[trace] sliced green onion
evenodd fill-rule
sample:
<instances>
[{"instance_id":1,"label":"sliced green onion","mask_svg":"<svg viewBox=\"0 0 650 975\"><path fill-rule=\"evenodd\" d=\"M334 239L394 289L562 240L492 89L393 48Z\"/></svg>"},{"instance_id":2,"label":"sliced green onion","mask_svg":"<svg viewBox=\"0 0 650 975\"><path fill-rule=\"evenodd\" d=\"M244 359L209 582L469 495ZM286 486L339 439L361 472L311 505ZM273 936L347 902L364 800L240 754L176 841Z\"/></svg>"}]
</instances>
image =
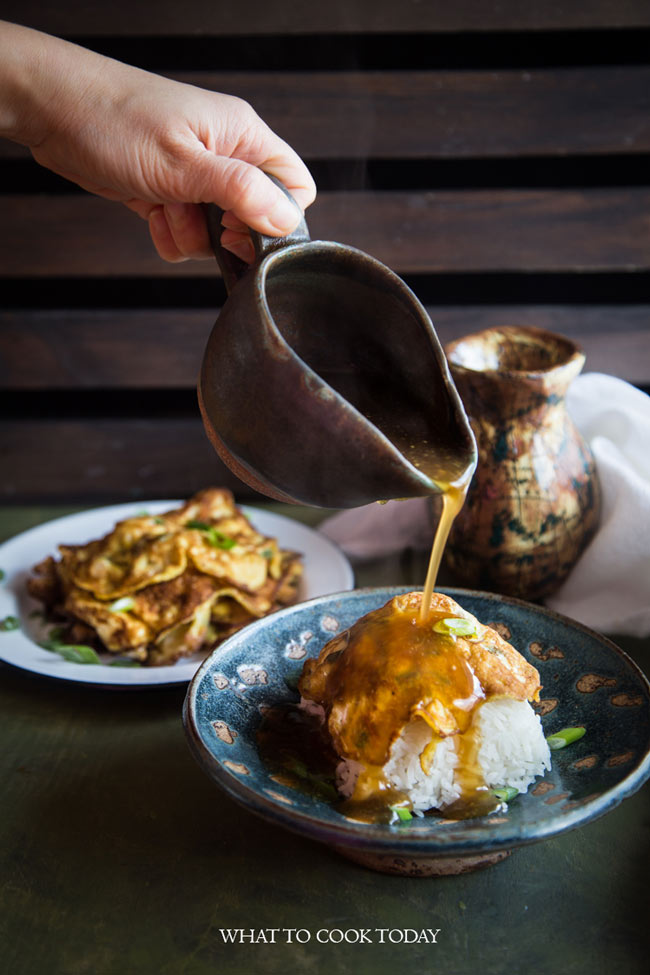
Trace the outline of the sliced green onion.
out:
<instances>
[{"instance_id":1,"label":"sliced green onion","mask_svg":"<svg viewBox=\"0 0 650 975\"><path fill-rule=\"evenodd\" d=\"M185 525L186 528L198 530L205 533L209 541L213 546L224 550L228 550L232 548L237 544L236 540L219 531L213 526L205 522L197 520L190 520Z\"/></svg>"},{"instance_id":2,"label":"sliced green onion","mask_svg":"<svg viewBox=\"0 0 650 975\"><path fill-rule=\"evenodd\" d=\"M413 817L411 811L405 806L401 805L389 806L391 811L397 818L401 822L406 822L411 821Z\"/></svg>"},{"instance_id":3,"label":"sliced green onion","mask_svg":"<svg viewBox=\"0 0 650 975\"><path fill-rule=\"evenodd\" d=\"M4 632L8 632L17 630L20 626L20 622L18 618L11 615L7 615L4 619L0 620L0 631Z\"/></svg>"},{"instance_id":4,"label":"sliced green onion","mask_svg":"<svg viewBox=\"0 0 650 975\"><path fill-rule=\"evenodd\" d=\"M305 778L307 777L309 773L306 764L300 760L296 758L292 758L289 763L289 767L292 772L300 777Z\"/></svg>"},{"instance_id":5,"label":"sliced green onion","mask_svg":"<svg viewBox=\"0 0 650 975\"><path fill-rule=\"evenodd\" d=\"M125 596L117 599L108 606L109 611L114 612L126 612L135 608L135 601L133 597L129 596Z\"/></svg>"},{"instance_id":6,"label":"sliced green onion","mask_svg":"<svg viewBox=\"0 0 650 975\"><path fill-rule=\"evenodd\" d=\"M4 580L6 574L4 570L2 569L0 569L0 581Z\"/></svg>"},{"instance_id":7,"label":"sliced green onion","mask_svg":"<svg viewBox=\"0 0 650 975\"><path fill-rule=\"evenodd\" d=\"M492 793L499 799L504 802L508 803L520 793L518 789L511 787L492 788Z\"/></svg>"},{"instance_id":8,"label":"sliced green onion","mask_svg":"<svg viewBox=\"0 0 650 975\"><path fill-rule=\"evenodd\" d=\"M216 547L226 550L232 549L237 544L236 540L212 528L208 533L208 536L211 544Z\"/></svg>"},{"instance_id":9,"label":"sliced green onion","mask_svg":"<svg viewBox=\"0 0 650 975\"><path fill-rule=\"evenodd\" d=\"M120 658L112 662L108 665L112 667L136 668L141 666L140 662L138 661L127 658Z\"/></svg>"},{"instance_id":10,"label":"sliced green onion","mask_svg":"<svg viewBox=\"0 0 650 975\"><path fill-rule=\"evenodd\" d=\"M292 756L286 767L298 777L306 782L311 789L323 798L335 801L338 797L338 792L333 783L333 776L321 775L310 772L304 762Z\"/></svg>"},{"instance_id":11,"label":"sliced green onion","mask_svg":"<svg viewBox=\"0 0 650 975\"><path fill-rule=\"evenodd\" d=\"M437 621L432 627L435 632L456 636L461 636L478 637L479 633L476 624L472 621L461 617L459 618L445 618Z\"/></svg>"},{"instance_id":12,"label":"sliced green onion","mask_svg":"<svg viewBox=\"0 0 650 975\"><path fill-rule=\"evenodd\" d=\"M273 549L269 548L267 548L262 550L260 554L265 558L269 559L273 557L274 553Z\"/></svg>"},{"instance_id":13,"label":"sliced green onion","mask_svg":"<svg viewBox=\"0 0 650 975\"><path fill-rule=\"evenodd\" d=\"M551 750L559 750L579 740L586 734L586 727L569 727L562 730L551 735L547 736L546 740Z\"/></svg>"},{"instance_id":14,"label":"sliced green onion","mask_svg":"<svg viewBox=\"0 0 650 975\"><path fill-rule=\"evenodd\" d=\"M93 648L85 645L75 645L67 644L54 640L49 640L39 644L42 648L50 652L55 653L62 657L65 661L83 664L100 664L101 660Z\"/></svg>"}]
</instances>

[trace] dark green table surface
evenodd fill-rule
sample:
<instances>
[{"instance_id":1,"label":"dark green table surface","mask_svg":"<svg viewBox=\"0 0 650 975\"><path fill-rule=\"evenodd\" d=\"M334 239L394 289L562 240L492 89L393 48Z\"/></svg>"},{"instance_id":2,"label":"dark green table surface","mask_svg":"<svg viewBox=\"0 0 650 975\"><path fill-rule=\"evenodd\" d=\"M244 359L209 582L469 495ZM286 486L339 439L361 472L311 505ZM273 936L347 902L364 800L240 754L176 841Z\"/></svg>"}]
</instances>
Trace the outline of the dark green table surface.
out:
<instances>
[{"instance_id":1,"label":"dark green table surface","mask_svg":"<svg viewBox=\"0 0 650 975\"><path fill-rule=\"evenodd\" d=\"M478 975L646 973L650 954L649 880L650 790L648 785L605 817L581 829L520 850L498 866L464 876L433 879L407 879L374 873L338 857L326 848L265 823L234 804L210 782L189 753L180 719L184 690L111 691L64 684L0 665L0 832L0 969L12 975L202 975L217 973L433 973ZM355 568L358 585L423 582L425 557L409 552ZM0 539L73 509L0 509ZM224 944L222 929L303 929L304 944L289 943L281 930L273 943ZM377 929L440 929L436 944L379 944ZM371 930L372 944L317 944L318 930ZM650 672L650 640L617 640L646 672ZM323 513L290 508L285 512L315 525Z\"/></svg>"}]
</instances>

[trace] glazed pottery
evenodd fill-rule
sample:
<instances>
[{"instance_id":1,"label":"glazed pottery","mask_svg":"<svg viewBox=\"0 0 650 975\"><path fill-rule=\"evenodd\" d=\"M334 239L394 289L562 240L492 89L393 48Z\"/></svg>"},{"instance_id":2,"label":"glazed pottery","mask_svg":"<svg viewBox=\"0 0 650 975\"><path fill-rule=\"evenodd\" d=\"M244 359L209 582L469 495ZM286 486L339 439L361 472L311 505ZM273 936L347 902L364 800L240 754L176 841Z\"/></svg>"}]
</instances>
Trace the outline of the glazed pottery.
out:
<instances>
[{"instance_id":1,"label":"glazed pottery","mask_svg":"<svg viewBox=\"0 0 650 975\"><path fill-rule=\"evenodd\" d=\"M584 355L577 345L568 339L541 329L514 326L491 329L457 340L446 347L452 374L470 418L478 446L478 464L465 505L455 521L446 550L446 563L458 582L528 599L540 599L559 588L597 528L600 508L599 484L591 452L571 420L565 405L565 392L584 364Z\"/></svg>"},{"instance_id":2,"label":"glazed pottery","mask_svg":"<svg viewBox=\"0 0 650 975\"><path fill-rule=\"evenodd\" d=\"M304 219L291 237L278 239L252 234L257 257L250 269L220 246L220 211L210 207L207 223L229 294L207 343L199 383L199 401L206 431L219 456L245 483L277 500L327 507L353 507L374 501L436 494L440 489L431 472L422 470L413 448L427 443L429 451L463 470L475 464L475 444L443 351L426 311L406 284L383 264L357 249L333 242L311 241Z\"/></svg>"},{"instance_id":3,"label":"glazed pottery","mask_svg":"<svg viewBox=\"0 0 650 975\"><path fill-rule=\"evenodd\" d=\"M268 821L325 844L346 857L374 870L416 877L462 873L499 862L516 847L545 839L584 824L611 810L640 787L650 774L650 686L636 664L609 640L549 610L501 595L442 589L483 622L496 628L540 673L542 697L535 707L547 736L566 727L585 726L585 736L567 748L552 753L552 769L502 809L476 819L452 820L436 813L397 824L363 823L347 818L336 799L291 785L259 756L257 732L268 708L288 706L300 700L296 685L306 659L317 657L325 643L408 587L382 587L324 596L283 610L255 622L224 642L204 663L189 686L184 707L184 725L191 749L206 774L234 801ZM215 798L215 822L219 820L219 801Z\"/></svg>"}]
</instances>

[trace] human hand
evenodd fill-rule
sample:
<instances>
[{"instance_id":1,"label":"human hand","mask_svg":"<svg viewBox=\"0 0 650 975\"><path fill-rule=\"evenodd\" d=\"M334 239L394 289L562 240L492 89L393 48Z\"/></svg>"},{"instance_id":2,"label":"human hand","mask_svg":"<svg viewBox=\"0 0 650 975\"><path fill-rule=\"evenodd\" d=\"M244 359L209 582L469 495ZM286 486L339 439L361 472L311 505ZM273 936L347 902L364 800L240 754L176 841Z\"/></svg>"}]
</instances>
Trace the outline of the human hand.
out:
<instances>
[{"instance_id":1,"label":"human hand","mask_svg":"<svg viewBox=\"0 0 650 975\"><path fill-rule=\"evenodd\" d=\"M263 122L246 101L186 85L126 65L55 38L9 24L0 24L0 43L6 40L8 53L19 51L21 58L0 69L0 83L10 77L5 89L8 105L0 105L9 120L4 133L28 146L37 162L95 194L121 202L148 221L152 239L160 256L169 261L213 256L201 204L211 202L224 209L222 245L247 262L254 256L247 227L269 236L284 236L296 228L301 216L264 172L279 178L303 210L315 197L315 184L301 158Z\"/></svg>"}]
</instances>

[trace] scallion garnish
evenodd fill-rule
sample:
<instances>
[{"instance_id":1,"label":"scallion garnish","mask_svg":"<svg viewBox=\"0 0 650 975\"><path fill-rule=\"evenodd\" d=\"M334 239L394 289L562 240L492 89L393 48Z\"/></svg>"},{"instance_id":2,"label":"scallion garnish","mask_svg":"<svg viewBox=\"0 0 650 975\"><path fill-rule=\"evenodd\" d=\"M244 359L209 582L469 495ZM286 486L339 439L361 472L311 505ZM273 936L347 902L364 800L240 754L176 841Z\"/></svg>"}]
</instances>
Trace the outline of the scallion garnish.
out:
<instances>
[{"instance_id":1,"label":"scallion garnish","mask_svg":"<svg viewBox=\"0 0 650 975\"><path fill-rule=\"evenodd\" d=\"M68 662L83 664L101 665L102 661L96 651L88 645L67 643L60 638L66 628L61 626L50 629L49 639L38 644L44 649L58 655ZM109 666L124 667L140 667L139 662L128 658L119 658L109 664Z\"/></svg>"},{"instance_id":2,"label":"scallion garnish","mask_svg":"<svg viewBox=\"0 0 650 975\"><path fill-rule=\"evenodd\" d=\"M549 748L554 751L559 750L579 740L586 734L586 727L569 727L549 735L546 739Z\"/></svg>"},{"instance_id":3,"label":"scallion garnish","mask_svg":"<svg viewBox=\"0 0 650 975\"><path fill-rule=\"evenodd\" d=\"M3 581L5 577L6 574L4 570L2 569L0 569L0 581Z\"/></svg>"},{"instance_id":4,"label":"scallion garnish","mask_svg":"<svg viewBox=\"0 0 650 975\"><path fill-rule=\"evenodd\" d=\"M198 530L204 532L210 544L217 548L228 550L232 548L237 544L236 540L219 531L213 526L205 522L197 520L190 520L185 525L186 528Z\"/></svg>"},{"instance_id":5,"label":"scallion garnish","mask_svg":"<svg viewBox=\"0 0 650 975\"><path fill-rule=\"evenodd\" d=\"M109 611L114 612L127 612L135 608L135 601L133 597L129 596L125 596L117 599L108 606Z\"/></svg>"},{"instance_id":6,"label":"scallion garnish","mask_svg":"<svg viewBox=\"0 0 650 975\"><path fill-rule=\"evenodd\" d=\"M508 803L520 793L518 789L511 787L501 787L492 789L492 793L503 802Z\"/></svg>"},{"instance_id":7,"label":"scallion garnish","mask_svg":"<svg viewBox=\"0 0 650 975\"><path fill-rule=\"evenodd\" d=\"M0 631L7 632L14 631L20 627L20 622L18 618L11 615L7 615L4 619L0 620Z\"/></svg>"},{"instance_id":8,"label":"scallion garnish","mask_svg":"<svg viewBox=\"0 0 650 975\"><path fill-rule=\"evenodd\" d=\"M55 639L51 639L41 643L40 646L47 651L57 654L67 661L82 664L100 664L101 661L95 650L91 647L86 645L77 645L67 644Z\"/></svg>"},{"instance_id":9,"label":"scallion garnish","mask_svg":"<svg viewBox=\"0 0 650 975\"><path fill-rule=\"evenodd\" d=\"M338 793L334 785L332 776L318 774L310 772L304 762L294 757L287 762L286 768L302 780L310 787L311 791L324 798L330 800L334 800L338 797Z\"/></svg>"},{"instance_id":10,"label":"scallion garnish","mask_svg":"<svg viewBox=\"0 0 650 975\"><path fill-rule=\"evenodd\" d=\"M440 633L455 636L459 636L478 637L479 635L476 625L473 621L461 617L457 618L446 618L438 620L433 626L434 631Z\"/></svg>"},{"instance_id":11,"label":"scallion garnish","mask_svg":"<svg viewBox=\"0 0 650 975\"><path fill-rule=\"evenodd\" d=\"M400 822L407 822L413 819L412 812L405 805L395 805L389 807L394 816ZM393 822L397 821L394 818Z\"/></svg>"}]
</instances>

